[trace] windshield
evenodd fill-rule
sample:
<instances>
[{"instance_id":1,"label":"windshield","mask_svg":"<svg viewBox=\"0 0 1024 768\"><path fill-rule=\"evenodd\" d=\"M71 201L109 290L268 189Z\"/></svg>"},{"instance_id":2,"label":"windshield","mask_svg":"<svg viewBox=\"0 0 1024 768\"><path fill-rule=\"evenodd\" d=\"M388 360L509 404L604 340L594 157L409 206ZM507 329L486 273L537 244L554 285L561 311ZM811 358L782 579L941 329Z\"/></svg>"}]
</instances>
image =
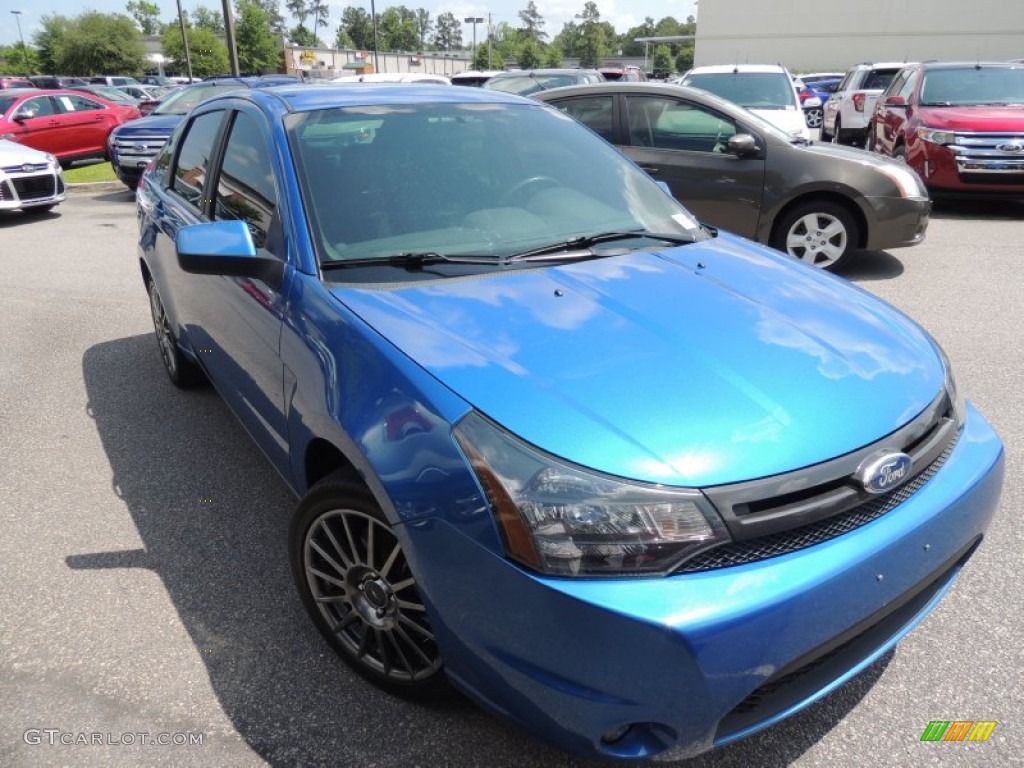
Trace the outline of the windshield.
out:
<instances>
[{"instance_id":1,"label":"windshield","mask_svg":"<svg viewBox=\"0 0 1024 768\"><path fill-rule=\"evenodd\" d=\"M569 74L531 75L521 75L493 78L482 85L485 89L499 91L521 95L526 95L537 92L576 84L576 76Z\"/></svg>"},{"instance_id":2,"label":"windshield","mask_svg":"<svg viewBox=\"0 0 1024 768\"><path fill-rule=\"evenodd\" d=\"M610 231L645 231L704 239L704 235L688 212L614 148L558 110L539 105L427 103L330 109L292 115L286 119L292 153L296 160L312 236L321 263L429 252L443 256L482 256L497 260L530 250ZM649 247L618 240L610 248Z\"/></svg>"},{"instance_id":3,"label":"windshield","mask_svg":"<svg viewBox=\"0 0 1024 768\"><path fill-rule=\"evenodd\" d=\"M135 105L138 101L125 92L113 87L95 86L91 86L88 91L108 100L117 103Z\"/></svg>"},{"instance_id":4,"label":"windshield","mask_svg":"<svg viewBox=\"0 0 1024 768\"><path fill-rule=\"evenodd\" d=\"M781 72L722 72L720 73L698 73L686 76L681 84L703 89L749 109L797 109L798 105L794 89L789 77Z\"/></svg>"},{"instance_id":5,"label":"windshield","mask_svg":"<svg viewBox=\"0 0 1024 768\"><path fill-rule=\"evenodd\" d=\"M1024 67L1013 68L1009 67L1001 68L986 67L976 68L972 66L959 69L939 69L926 72L920 94L921 105L960 106L993 105L1009 104L1018 105L1024 104Z\"/></svg>"},{"instance_id":6,"label":"windshield","mask_svg":"<svg viewBox=\"0 0 1024 768\"><path fill-rule=\"evenodd\" d=\"M166 98L151 114L158 115L179 115L186 114L199 103L217 95L244 87L237 84L233 84L195 86L183 88L181 91Z\"/></svg>"},{"instance_id":7,"label":"windshield","mask_svg":"<svg viewBox=\"0 0 1024 768\"><path fill-rule=\"evenodd\" d=\"M13 96L0 96L0 115L6 114L6 113L16 101L19 95Z\"/></svg>"}]
</instances>

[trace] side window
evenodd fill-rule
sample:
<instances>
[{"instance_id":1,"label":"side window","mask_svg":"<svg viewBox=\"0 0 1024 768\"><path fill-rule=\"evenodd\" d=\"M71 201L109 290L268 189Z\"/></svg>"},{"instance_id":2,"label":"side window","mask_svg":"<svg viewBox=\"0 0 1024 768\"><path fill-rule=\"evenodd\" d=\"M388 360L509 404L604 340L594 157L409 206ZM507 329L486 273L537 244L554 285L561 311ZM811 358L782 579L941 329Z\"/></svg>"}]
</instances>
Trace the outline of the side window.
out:
<instances>
[{"instance_id":1,"label":"side window","mask_svg":"<svg viewBox=\"0 0 1024 768\"><path fill-rule=\"evenodd\" d=\"M909 74L909 70L905 70L900 72L893 80L888 87L879 98L879 102L882 102L890 96L898 95L902 95L901 90Z\"/></svg>"},{"instance_id":2,"label":"side window","mask_svg":"<svg viewBox=\"0 0 1024 768\"><path fill-rule=\"evenodd\" d=\"M106 108L97 102L83 96L63 95L63 94L56 97L61 110L65 113L98 110Z\"/></svg>"},{"instance_id":3,"label":"side window","mask_svg":"<svg viewBox=\"0 0 1024 768\"><path fill-rule=\"evenodd\" d=\"M279 231L280 224L276 214L277 197L273 167L264 137L256 118L244 112L237 112L227 141L216 190L215 219L240 219L247 223L256 246L269 251L280 258L284 258Z\"/></svg>"},{"instance_id":4,"label":"side window","mask_svg":"<svg viewBox=\"0 0 1024 768\"><path fill-rule=\"evenodd\" d=\"M664 149L717 153L724 152L728 139L737 133L736 125L730 120L699 106L669 98L630 95L625 98L631 142L634 146L643 146Z\"/></svg>"},{"instance_id":5,"label":"side window","mask_svg":"<svg viewBox=\"0 0 1024 768\"><path fill-rule=\"evenodd\" d=\"M57 114L50 97L37 97L25 101L18 110L18 114L26 114L37 118Z\"/></svg>"},{"instance_id":6,"label":"side window","mask_svg":"<svg viewBox=\"0 0 1024 768\"><path fill-rule=\"evenodd\" d=\"M846 90L850 87L850 82L856 71L849 71L846 75L840 82L836 87L835 92L842 92Z\"/></svg>"},{"instance_id":7,"label":"side window","mask_svg":"<svg viewBox=\"0 0 1024 768\"><path fill-rule=\"evenodd\" d=\"M558 108L585 125L611 143L614 137L613 108L613 95L604 95L569 99L555 103Z\"/></svg>"},{"instance_id":8,"label":"side window","mask_svg":"<svg viewBox=\"0 0 1024 768\"><path fill-rule=\"evenodd\" d=\"M187 131L181 144L174 173L173 190L179 195L197 208L203 208L203 191L209 168L209 161L214 148L219 128L224 112L217 111L201 115L193 120Z\"/></svg>"},{"instance_id":9,"label":"side window","mask_svg":"<svg viewBox=\"0 0 1024 768\"><path fill-rule=\"evenodd\" d=\"M918 76L917 70L911 70L905 82L899 87L898 95L902 96L909 103L911 100L917 84Z\"/></svg>"}]
</instances>

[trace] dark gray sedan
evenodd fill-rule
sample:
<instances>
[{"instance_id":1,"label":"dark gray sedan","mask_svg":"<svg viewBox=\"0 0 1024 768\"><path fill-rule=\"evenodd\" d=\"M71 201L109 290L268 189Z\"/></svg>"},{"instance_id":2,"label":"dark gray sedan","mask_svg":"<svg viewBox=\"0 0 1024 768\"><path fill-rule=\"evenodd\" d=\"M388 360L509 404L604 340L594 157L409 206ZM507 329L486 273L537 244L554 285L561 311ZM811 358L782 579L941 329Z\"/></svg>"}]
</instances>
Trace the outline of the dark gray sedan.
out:
<instances>
[{"instance_id":1,"label":"dark gray sedan","mask_svg":"<svg viewBox=\"0 0 1024 768\"><path fill-rule=\"evenodd\" d=\"M747 110L699 89L652 83L611 83L563 88L532 94L532 98L554 105L616 145L653 177L667 183L673 195L706 223L767 244L809 264L831 269L846 261L857 249L884 249L914 245L924 240L931 204L920 178L904 165L854 148L795 139Z\"/></svg>"}]
</instances>

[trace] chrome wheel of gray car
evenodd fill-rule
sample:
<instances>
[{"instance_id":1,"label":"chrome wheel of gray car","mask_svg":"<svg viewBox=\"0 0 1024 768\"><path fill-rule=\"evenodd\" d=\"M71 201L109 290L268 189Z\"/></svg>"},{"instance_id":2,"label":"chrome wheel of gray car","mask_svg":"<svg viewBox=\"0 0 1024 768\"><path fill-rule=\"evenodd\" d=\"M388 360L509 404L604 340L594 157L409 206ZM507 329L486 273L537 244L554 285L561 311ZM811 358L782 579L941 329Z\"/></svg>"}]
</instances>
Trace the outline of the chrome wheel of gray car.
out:
<instances>
[{"instance_id":1,"label":"chrome wheel of gray car","mask_svg":"<svg viewBox=\"0 0 1024 768\"><path fill-rule=\"evenodd\" d=\"M839 204L826 201L818 203L805 203L788 211L776 226L772 242L774 247L801 261L819 268L833 269L846 259L859 245L859 229L856 221L847 209Z\"/></svg>"},{"instance_id":2,"label":"chrome wheel of gray car","mask_svg":"<svg viewBox=\"0 0 1024 768\"><path fill-rule=\"evenodd\" d=\"M328 635L349 661L381 682L405 685L431 680L441 668L441 657L413 576L399 541L386 523L365 511L341 507L322 511L309 525L304 535L302 560L305 584Z\"/></svg>"},{"instance_id":3,"label":"chrome wheel of gray car","mask_svg":"<svg viewBox=\"0 0 1024 768\"><path fill-rule=\"evenodd\" d=\"M813 108L805 111L805 120L808 127L813 128L821 128L823 121L823 110L819 108Z\"/></svg>"}]
</instances>

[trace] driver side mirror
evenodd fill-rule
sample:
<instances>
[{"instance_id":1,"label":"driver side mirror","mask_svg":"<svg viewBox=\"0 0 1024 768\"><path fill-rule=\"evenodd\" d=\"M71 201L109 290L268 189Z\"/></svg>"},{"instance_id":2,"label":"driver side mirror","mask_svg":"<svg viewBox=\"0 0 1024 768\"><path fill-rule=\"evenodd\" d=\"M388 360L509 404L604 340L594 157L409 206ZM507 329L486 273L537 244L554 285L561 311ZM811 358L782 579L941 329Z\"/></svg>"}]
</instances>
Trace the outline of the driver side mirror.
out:
<instances>
[{"instance_id":1,"label":"driver side mirror","mask_svg":"<svg viewBox=\"0 0 1024 768\"><path fill-rule=\"evenodd\" d=\"M12 116L13 122L22 123L37 116L35 111L27 109L19 112Z\"/></svg>"},{"instance_id":2,"label":"driver side mirror","mask_svg":"<svg viewBox=\"0 0 1024 768\"><path fill-rule=\"evenodd\" d=\"M885 106L894 107L906 107L907 105L906 99L902 96L894 95L895 96L890 96L885 99L884 104Z\"/></svg>"},{"instance_id":3,"label":"driver side mirror","mask_svg":"<svg viewBox=\"0 0 1024 768\"><path fill-rule=\"evenodd\" d=\"M759 150L755 137L749 134L739 133L729 138L726 145L726 151L738 157L746 157L756 154Z\"/></svg>"}]
</instances>

